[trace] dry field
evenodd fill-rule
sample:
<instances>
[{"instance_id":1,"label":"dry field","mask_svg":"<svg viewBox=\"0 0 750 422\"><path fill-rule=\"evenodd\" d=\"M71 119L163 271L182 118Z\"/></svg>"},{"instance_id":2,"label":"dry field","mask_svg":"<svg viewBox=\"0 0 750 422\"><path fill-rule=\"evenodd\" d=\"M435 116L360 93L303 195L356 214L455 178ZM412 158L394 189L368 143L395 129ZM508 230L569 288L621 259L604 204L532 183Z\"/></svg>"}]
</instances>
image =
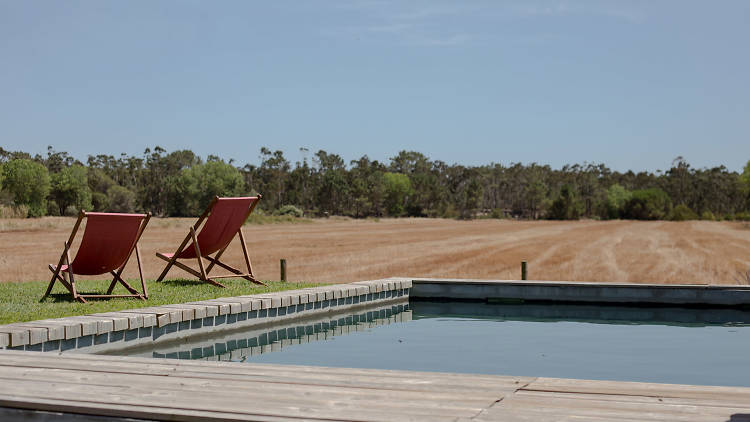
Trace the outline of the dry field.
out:
<instances>
[{"instance_id":1,"label":"dry field","mask_svg":"<svg viewBox=\"0 0 750 422\"><path fill-rule=\"evenodd\" d=\"M354 220L333 218L305 224L250 225L244 228L256 274L262 279L279 279L279 258L287 258L289 280L344 282L395 276L512 279L520 278L520 261L529 261L529 279L616 282L725 284L750 283L738 274L750 270L750 226L746 223L711 222L697 221L690 222L582 221L571 222L491 220L461 221L433 219ZM36 220L0 220L0 282L49 280L48 263L56 263L75 219L50 217ZM164 264L154 256L154 251L173 252L194 219L152 219L141 241L145 274L150 280L157 277ZM229 263L242 263L238 242L224 255ZM126 271L128 277L136 277L137 268L133 260ZM187 275L175 267L167 277L175 278Z\"/></svg>"}]
</instances>

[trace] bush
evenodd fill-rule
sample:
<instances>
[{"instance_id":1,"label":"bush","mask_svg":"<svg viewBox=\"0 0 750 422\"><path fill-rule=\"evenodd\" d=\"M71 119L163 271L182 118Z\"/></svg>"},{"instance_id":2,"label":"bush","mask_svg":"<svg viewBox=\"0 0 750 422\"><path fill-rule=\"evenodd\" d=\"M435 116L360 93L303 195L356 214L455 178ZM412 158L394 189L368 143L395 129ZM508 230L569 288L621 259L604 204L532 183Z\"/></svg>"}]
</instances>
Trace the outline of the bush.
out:
<instances>
[{"instance_id":1,"label":"bush","mask_svg":"<svg viewBox=\"0 0 750 422\"><path fill-rule=\"evenodd\" d=\"M73 205L68 205L64 210L63 215L69 217L73 217L78 215L81 210L77 206Z\"/></svg>"},{"instance_id":2,"label":"bush","mask_svg":"<svg viewBox=\"0 0 750 422\"><path fill-rule=\"evenodd\" d=\"M297 207L293 205L284 205L274 213L277 215L289 215L294 217L299 218L303 217L304 214L302 210L301 210Z\"/></svg>"},{"instance_id":3,"label":"bush","mask_svg":"<svg viewBox=\"0 0 750 422\"><path fill-rule=\"evenodd\" d=\"M407 175L399 173L384 173L385 193L384 205L390 216L400 216L404 214L406 210L405 207L409 196L413 194L414 191L410 180Z\"/></svg>"},{"instance_id":4,"label":"bush","mask_svg":"<svg viewBox=\"0 0 750 422\"><path fill-rule=\"evenodd\" d=\"M670 216L672 208L671 200L666 192L658 188L653 188L649 189L633 191L631 197L626 203L623 212L625 218L640 220L654 220L665 219Z\"/></svg>"},{"instance_id":5,"label":"bush","mask_svg":"<svg viewBox=\"0 0 750 422\"><path fill-rule=\"evenodd\" d=\"M686 205L682 204L678 204L673 210L671 216L671 221L678 221L697 220L698 216L695 212Z\"/></svg>"},{"instance_id":6,"label":"bush","mask_svg":"<svg viewBox=\"0 0 750 422\"><path fill-rule=\"evenodd\" d=\"M8 206L4 205L0 205L0 218L24 218L28 217L28 207L24 205L14 205Z\"/></svg>"},{"instance_id":7,"label":"bush","mask_svg":"<svg viewBox=\"0 0 750 422\"><path fill-rule=\"evenodd\" d=\"M45 214L46 210L46 199L50 189L50 179L48 171L43 165L27 159L14 159L3 164L2 169L3 174L2 179L2 189L11 194L14 204L18 206L28 206L28 215L31 217L39 217Z\"/></svg>"},{"instance_id":8,"label":"bush","mask_svg":"<svg viewBox=\"0 0 750 422\"><path fill-rule=\"evenodd\" d=\"M548 218L558 220L575 220L579 219L583 212L583 205L577 198L573 189L568 185L564 185L561 189L560 194L557 199L555 199L549 209Z\"/></svg>"},{"instance_id":9,"label":"bush","mask_svg":"<svg viewBox=\"0 0 750 422\"><path fill-rule=\"evenodd\" d=\"M130 190L120 185L112 185L107 191L107 195L108 211L112 212L131 213L135 211L136 198L136 194Z\"/></svg>"},{"instance_id":10,"label":"bush","mask_svg":"<svg viewBox=\"0 0 750 422\"><path fill-rule=\"evenodd\" d=\"M51 200L47 201L47 206L46 215L49 216L60 216L60 211L59 207L55 201L54 200Z\"/></svg>"},{"instance_id":11,"label":"bush","mask_svg":"<svg viewBox=\"0 0 750 422\"><path fill-rule=\"evenodd\" d=\"M106 194L101 192L92 192L92 197L91 201L92 205L94 211L98 212L107 211L109 207L109 200Z\"/></svg>"},{"instance_id":12,"label":"bush","mask_svg":"<svg viewBox=\"0 0 750 422\"><path fill-rule=\"evenodd\" d=\"M619 184L612 184L607 190L606 202L604 208L600 214L603 217L610 219L617 219L622 217L625 204L631 199L632 193Z\"/></svg>"},{"instance_id":13,"label":"bush","mask_svg":"<svg viewBox=\"0 0 750 422\"><path fill-rule=\"evenodd\" d=\"M707 210L708 211L705 211L701 214L700 219L703 220L711 221L716 220L716 218L714 214L712 212Z\"/></svg>"},{"instance_id":14,"label":"bush","mask_svg":"<svg viewBox=\"0 0 750 422\"><path fill-rule=\"evenodd\" d=\"M739 212L734 215L734 220L737 221L750 221L750 212Z\"/></svg>"},{"instance_id":15,"label":"bush","mask_svg":"<svg viewBox=\"0 0 750 422\"><path fill-rule=\"evenodd\" d=\"M503 219L505 218L505 214L502 208L493 208L490 213L488 217L495 219Z\"/></svg>"}]
</instances>

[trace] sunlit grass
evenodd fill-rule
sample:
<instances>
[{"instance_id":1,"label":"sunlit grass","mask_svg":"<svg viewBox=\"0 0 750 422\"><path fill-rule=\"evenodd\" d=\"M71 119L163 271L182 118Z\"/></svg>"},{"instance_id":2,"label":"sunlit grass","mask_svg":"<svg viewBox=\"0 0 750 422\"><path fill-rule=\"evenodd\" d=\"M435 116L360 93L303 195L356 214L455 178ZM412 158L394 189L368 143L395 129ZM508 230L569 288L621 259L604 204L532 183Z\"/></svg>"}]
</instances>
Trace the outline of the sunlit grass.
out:
<instances>
[{"instance_id":1,"label":"sunlit grass","mask_svg":"<svg viewBox=\"0 0 750 422\"><path fill-rule=\"evenodd\" d=\"M220 288L200 281L179 279L161 282L147 281L149 297L147 301L129 298L101 299L91 299L85 304L73 301L69 292L58 283L50 295L42 302L38 301L46 290L47 283L40 282L0 283L0 324L113 311L170 304L174 304L218 298L263 293L316 286L321 284L309 283L276 282L266 281L267 287L256 285L242 279L222 279L227 288ZM80 293L106 293L109 281L76 281L77 289ZM118 286L113 293L128 294L122 286ZM130 284L140 290L140 281L128 280Z\"/></svg>"}]
</instances>

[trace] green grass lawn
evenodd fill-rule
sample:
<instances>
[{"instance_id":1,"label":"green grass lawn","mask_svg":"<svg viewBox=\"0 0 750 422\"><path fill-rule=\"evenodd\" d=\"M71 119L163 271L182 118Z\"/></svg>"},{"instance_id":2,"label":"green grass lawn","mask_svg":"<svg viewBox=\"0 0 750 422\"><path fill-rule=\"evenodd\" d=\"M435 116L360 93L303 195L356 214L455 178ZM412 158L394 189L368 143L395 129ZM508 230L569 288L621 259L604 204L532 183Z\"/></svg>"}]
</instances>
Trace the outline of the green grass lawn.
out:
<instances>
[{"instance_id":1,"label":"green grass lawn","mask_svg":"<svg viewBox=\"0 0 750 422\"><path fill-rule=\"evenodd\" d=\"M39 302L47 287L47 282L0 283L0 324L96 313L169 304L176 304L209 299L271 292L317 286L321 284L308 283L274 282L266 281L267 287L256 285L242 279L225 279L221 282L228 287L221 288L195 280L167 280L163 282L147 281L149 297L147 301L131 298L99 299L87 299L88 303L84 304L72 300L71 294L58 283L53 290L51 295ZM78 293L105 293L110 281L76 281ZM124 288L118 285L115 289L114 294L127 294ZM140 281L128 280L129 283L140 290Z\"/></svg>"}]
</instances>

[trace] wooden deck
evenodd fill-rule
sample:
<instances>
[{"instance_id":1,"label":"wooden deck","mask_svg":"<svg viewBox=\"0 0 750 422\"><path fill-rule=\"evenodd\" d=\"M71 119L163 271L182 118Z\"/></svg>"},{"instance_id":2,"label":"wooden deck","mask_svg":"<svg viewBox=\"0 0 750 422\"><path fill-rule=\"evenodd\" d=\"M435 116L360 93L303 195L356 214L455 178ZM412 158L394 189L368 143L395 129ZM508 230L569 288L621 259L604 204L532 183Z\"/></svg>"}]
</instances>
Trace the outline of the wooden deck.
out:
<instances>
[{"instance_id":1,"label":"wooden deck","mask_svg":"<svg viewBox=\"0 0 750 422\"><path fill-rule=\"evenodd\" d=\"M158 420L190 421L207 420L285 421L298 420L351 421L653 421L750 421L750 388L716 387L437 373L218 362L164 360L76 354L0 351L0 420L26 419L32 415L20 409L67 413L67 420L91 420L84 416L77 417L72 414ZM61 415L36 413L37 420L57 420Z\"/></svg>"}]
</instances>

